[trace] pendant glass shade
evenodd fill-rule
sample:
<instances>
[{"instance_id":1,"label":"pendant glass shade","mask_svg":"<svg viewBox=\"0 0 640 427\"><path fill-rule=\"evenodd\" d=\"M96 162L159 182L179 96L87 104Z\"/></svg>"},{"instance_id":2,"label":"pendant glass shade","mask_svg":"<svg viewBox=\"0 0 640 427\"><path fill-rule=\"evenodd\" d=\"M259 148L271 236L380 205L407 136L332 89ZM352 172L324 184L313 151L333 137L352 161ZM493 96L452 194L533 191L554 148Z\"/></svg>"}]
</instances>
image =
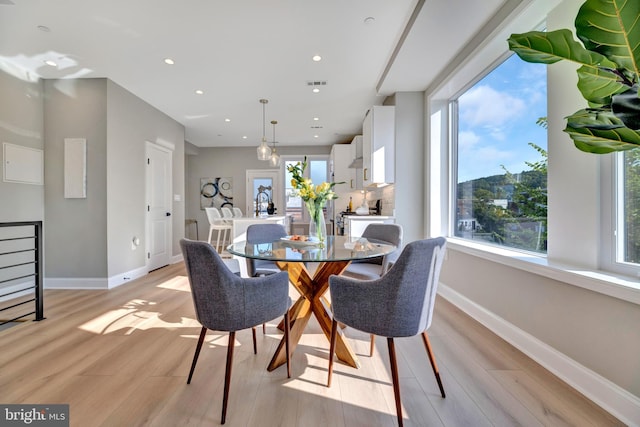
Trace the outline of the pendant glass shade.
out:
<instances>
[{"instance_id":1,"label":"pendant glass shade","mask_svg":"<svg viewBox=\"0 0 640 427\"><path fill-rule=\"evenodd\" d=\"M270 166L275 167L279 167L281 163L281 160L279 155L275 152L275 147L274 150L271 155L270 160Z\"/></svg>"},{"instance_id":2,"label":"pendant glass shade","mask_svg":"<svg viewBox=\"0 0 640 427\"><path fill-rule=\"evenodd\" d=\"M272 151L270 147L269 148L265 140L263 140L261 144L257 147L257 155L258 159L263 161L270 160Z\"/></svg>"},{"instance_id":3,"label":"pendant glass shade","mask_svg":"<svg viewBox=\"0 0 640 427\"><path fill-rule=\"evenodd\" d=\"M270 122L273 126L273 148L271 151L271 155L269 159L269 163L271 167L279 167L281 162L280 156L277 153L275 143L276 145L275 130L275 126L278 122L274 120Z\"/></svg>"},{"instance_id":4,"label":"pendant glass shade","mask_svg":"<svg viewBox=\"0 0 640 427\"><path fill-rule=\"evenodd\" d=\"M271 148L267 144L265 133L265 125L266 127L265 118L265 107L268 102L268 99L260 99L259 101L263 107L263 133L262 140L261 144L257 148L257 158L262 161L270 160L271 156Z\"/></svg>"}]
</instances>

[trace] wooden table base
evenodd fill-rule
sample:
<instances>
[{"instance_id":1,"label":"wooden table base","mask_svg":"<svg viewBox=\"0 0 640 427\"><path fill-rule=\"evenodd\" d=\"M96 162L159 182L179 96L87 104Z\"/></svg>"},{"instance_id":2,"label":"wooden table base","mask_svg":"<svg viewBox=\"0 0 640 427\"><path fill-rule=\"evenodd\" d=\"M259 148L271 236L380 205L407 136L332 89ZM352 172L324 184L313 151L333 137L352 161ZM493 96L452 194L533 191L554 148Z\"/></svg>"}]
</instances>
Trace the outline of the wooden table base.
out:
<instances>
[{"instance_id":1,"label":"wooden table base","mask_svg":"<svg viewBox=\"0 0 640 427\"><path fill-rule=\"evenodd\" d=\"M330 312L330 304L324 295L328 288L328 280L330 275L340 275L349 264L348 261L336 261L320 263L313 276L310 275L303 262L277 262L279 269L288 272L290 281L302 296L292 305L289 311L290 321L290 352L294 351L312 314L315 316L328 341L330 338L332 319ZM359 367L359 362L355 354L345 340L342 332L339 328L336 343L336 354L339 359L348 365L356 368ZM280 343L268 367L269 372L286 363L286 351L284 338Z\"/></svg>"}]
</instances>

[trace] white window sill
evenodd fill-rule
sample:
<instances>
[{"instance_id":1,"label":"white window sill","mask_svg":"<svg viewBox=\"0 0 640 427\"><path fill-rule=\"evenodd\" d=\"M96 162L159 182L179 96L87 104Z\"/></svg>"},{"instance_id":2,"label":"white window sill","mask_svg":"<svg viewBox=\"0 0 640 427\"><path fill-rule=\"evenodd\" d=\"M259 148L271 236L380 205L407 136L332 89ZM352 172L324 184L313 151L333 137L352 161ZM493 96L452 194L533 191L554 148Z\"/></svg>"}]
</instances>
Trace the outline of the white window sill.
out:
<instances>
[{"instance_id":1,"label":"white window sill","mask_svg":"<svg viewBox=\"0 0 640 427\"><path fill-rule=\"evenodd\" d=\"M471 241L449 237L447 245L448 249L457 251L532 273L536 274L596 292L640 305L640 284L638 280L631 277L600 271L588 270L583 268L550 262L546 257L488 245L476 243Z\"/></svg>"}]
</instances>

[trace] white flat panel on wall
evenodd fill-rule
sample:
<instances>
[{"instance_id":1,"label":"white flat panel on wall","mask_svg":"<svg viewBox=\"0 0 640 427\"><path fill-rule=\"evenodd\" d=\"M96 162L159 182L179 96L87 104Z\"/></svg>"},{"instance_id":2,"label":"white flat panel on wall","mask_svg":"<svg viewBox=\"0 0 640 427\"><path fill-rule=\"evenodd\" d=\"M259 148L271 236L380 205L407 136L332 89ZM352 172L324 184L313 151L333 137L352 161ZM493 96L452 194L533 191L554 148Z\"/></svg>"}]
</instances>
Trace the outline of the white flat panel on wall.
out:
<instances>
[{"instance_id":1,"label":"white flat panel on wall","mask_svg":"<svg viewBox=\"0 0 640 427\"><path fill-rule=\"evenodd\" d=\"M43 150L16 145L4 142L3 145L3 178L4 182L21 183L26 184L43 185Z\"/></svg>"},{"instance_id":2,"label":"white flat panel on wall","mask_svg":"<svg viewBox=\"0 0 640 427\"><path fill-rule=\"evenodd\" d=\"M64 143L64 198L86 198L86 139L82 138L65 138Z\"/></svg>"}]
</instances>

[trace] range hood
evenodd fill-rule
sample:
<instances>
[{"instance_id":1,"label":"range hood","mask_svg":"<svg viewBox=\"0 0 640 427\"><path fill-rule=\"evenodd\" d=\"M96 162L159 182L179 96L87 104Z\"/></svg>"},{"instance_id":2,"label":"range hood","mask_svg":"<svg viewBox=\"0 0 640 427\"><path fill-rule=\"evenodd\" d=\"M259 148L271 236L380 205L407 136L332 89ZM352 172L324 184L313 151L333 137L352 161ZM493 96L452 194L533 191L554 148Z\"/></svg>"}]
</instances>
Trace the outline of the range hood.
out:
<instances>
[{"instance_id":1,"label":"range hood","mask_svg":"<svg viewBox=\"0 0 640 427\"><path fill-rule=\"evenodd\" d=\"M353 160L353 161L348 167L348 168L361 169L363 168L363 157L358 157Z\"/></svg>"}]
</instances>

